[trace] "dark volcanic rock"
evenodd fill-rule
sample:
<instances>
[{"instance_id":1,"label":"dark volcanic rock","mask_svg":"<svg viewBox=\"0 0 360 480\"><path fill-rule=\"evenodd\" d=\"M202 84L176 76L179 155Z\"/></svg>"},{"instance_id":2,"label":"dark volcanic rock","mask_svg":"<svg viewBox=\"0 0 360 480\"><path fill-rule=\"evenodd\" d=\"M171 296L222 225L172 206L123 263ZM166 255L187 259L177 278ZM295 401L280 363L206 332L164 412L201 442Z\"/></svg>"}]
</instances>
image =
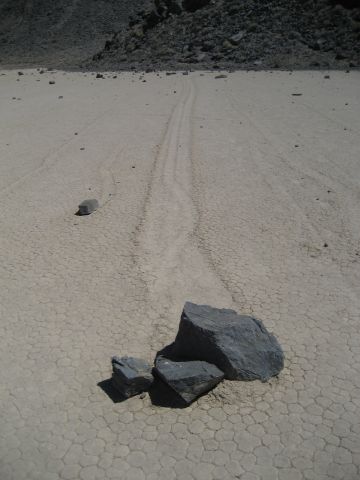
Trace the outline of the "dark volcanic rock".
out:
<instances>
[{"instance_id":1,"label":"dark volcanic rock","mask_svg":"<svg viewBox=\"0 0 360 480\"><path fill-rule=\"evenodd\" d=\"M360 26L358 29L360 9L347 10L341 6L332 4L333 0L243 0L208 1L204 0L156 0L152 12L143 12L129 24L128 29L120 31L109 41L104 49L94 56L92 64L106 68L116 66L126 69L130 66L139 69L150 65L154 68L173 68L183 70L191 65L198 69L213 67L214 62L222 68L308 68L312 66L331 68L341 68L358 65L360 61Z\"/></svg>"},{"instance_id":2,"label":"dark volcanic rock","mask_svg":"<svg viewBox=\"0 0 360 480\"><path fill-rule=\"evenodd\" d=\"M87 199L89 200L84 200L79 206L78 215L82 216L83 215L88 215L92 213L98 209L99 208L99 204L97 200L95 199Z\"/></svg>"},{"instance_id":3,"label":"dark volcanic rock","mask_svg":"<svg viewBox=\"0 0 360 480\"><path fill-rule=\"evenodd\" d=\"M224 373L214 365L204 361L174 361L160 355L156 358L155 365L155 371L160 378L166 383L188 404L194 401L196 398L214 388L224 377Z\"/></svg>"},{"instance_id":4,"label":"dark volcanic rock","mask_svg":"<svg viewBox=\"0 0 360 480\"><path fill-rule=\"evenodd\" d=\"M152 384L153 380L152 371L152 367L144 360L132 357L121 357L114 356L112 359L112 364L113 370L112 381L114 386L125 398L129 398L133 396L148 390Z\"/></svg>"},{"instance_id":5,"label":"dark volcanic rock","mask_svg":"<svg viewBox=\"0 0 360 480\"><path fill-rule=\"evenodd\" d=\"M195 69L210 68L216 63L223 68L303 68L316 67L345 69L360 66L360 0L151 0L2 0L0 4L0 63L22 65L82 66L91 69L108 69L175 68L181 71L191 66Z\"/></svg>"},{"instance_id":6,"label":"dark volcanic rock","mask_svg":"<svg viewBox=\"0 0 360 480\"><path fill-rule=\"evenodd\" d=\"M239 315L233 310L212 308L206 305L198 305L187 302L184 307L176 340L171 347L172 355L181 359L203 360L213 363L225 373L225 378L233 380L250 380L259 379L266 382L270 377L277 375L282 370L284 363L284 354L276 338L266 330L261 321L249 316Z\"/></svg>"}]
</instances>

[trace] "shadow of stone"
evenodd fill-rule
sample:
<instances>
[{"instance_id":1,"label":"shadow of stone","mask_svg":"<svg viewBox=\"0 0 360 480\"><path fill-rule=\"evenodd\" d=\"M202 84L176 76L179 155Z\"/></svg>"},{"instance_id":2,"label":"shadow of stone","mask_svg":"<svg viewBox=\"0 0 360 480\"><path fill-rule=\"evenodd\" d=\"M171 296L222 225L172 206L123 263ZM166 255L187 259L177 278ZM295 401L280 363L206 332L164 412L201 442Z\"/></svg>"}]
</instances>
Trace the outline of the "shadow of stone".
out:
<instances>
[{"instance_id":1,"label":"shadow of stone","mask_svg":"<svg viewBox=\"0 0 360 480\"><path fill-rule=\"evenodd\" d=\"M182 409L188 406L184 400L179 396L169 387L161 380L155 376L153 384L148 392L151 400L151 403L155 406L170 408L178 409Z\"/></svg>"},{"instance_id":2,"label":"shadow of stone","mask_svg":"<svg viewBox=\"0 0 360 480\"><path fill-rule=\"evenodd\" d=\"M104 392L113 402L114 403L119 403L123 402L127 399L119 393L119 391L114 387L112 383L112 378L102 381L97 384Z\"/></svg>"},{"instance_id":3,"label":"shadow of stone","mask_svg":"<svg viewBox=\"0 0 360 480\"><path fill-rule=\"evenodd\" d=\"M148 391L151 402L154 406L157 406L171 408L186 408L188 405L169 387L155 375L154 381L149 391ZM114 403L121 403L129 399L121 395L112 383L112 378L102 381L97 384L112 401Z\"/></svg>"},{"instance_id":4,"label":"shadow of stone","mask_svg":"<svg viewBox=\"0 0 360 480\"><path fill-rule=\"evenodd\" d=\"M157 352L156 357L161 356L165 357L173 361L184 361L189 360L178 356L177 356L175 352L175 343L174 341Z\"/></svg>"}]
</instances>

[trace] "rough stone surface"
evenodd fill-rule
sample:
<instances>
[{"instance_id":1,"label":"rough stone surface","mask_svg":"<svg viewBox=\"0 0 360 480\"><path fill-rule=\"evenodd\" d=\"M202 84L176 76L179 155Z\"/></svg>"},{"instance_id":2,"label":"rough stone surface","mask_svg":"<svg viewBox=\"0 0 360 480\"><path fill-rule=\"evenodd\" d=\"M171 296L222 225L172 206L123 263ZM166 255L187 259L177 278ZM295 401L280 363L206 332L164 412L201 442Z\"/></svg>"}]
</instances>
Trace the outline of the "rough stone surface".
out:
<instances>
[{"instance_id":1,"label":"rough stone surface","mask_svg":"<svg viewBox=\"0 0 360 480\"><path fill-rule=\"evenodd\" d=\"M99 208L99 204L97 200L95 199L87 199L89 200L84 200L79 206L78 214L82 216L91 214Z\"/></svg>"},{"instance_id":2,"label":"rough stone surface","mask_svg":"<svg viewBox=\"0 0 360 480\"><path fill-rule=\"evenodd\" d=\"M233 310L215 308L205 305L197 305L187 301L183 310L177 336L173 346L173 354L181 357L205 360L216 365L224 372L227 379L235 379L250 380L259 379L266 382L270 377L277 375L282 369L284 365L284 356L281 348L276 338L267 331L261 321L249 316L239 315Z\"/></svg>"},{"instance_id":3,"label":"rough stone surface","mask_svg":"<svg viewBox=\"0 0 360 480\"><path fill-rule=\"evenodd\" d=\"M145 360L132 357L121 357L114 356L112 359L113 374L112 379L114 387L125 397L128 398L148 390L153 382L152 368Z\"/></svg>"},{"instance_id":4,"label":"rough stone surface","mask_svg":"<svg viewBox=\"0 0 360 480\"><path fill-rule=\"evenodd\" d=\"M93 59L96 66L126 68L134 67L143 68L149 66L161 68L171 67L181 70L186 65L196 68L301 68L334 68L355 67L360 65L360 7L349 10L339 5L335 6L333 0L251 0L202 1L198 0L155 0L153 11L144 10L123 29L117 33Z\"/></svg>"},{"instance_id":5,"label":"rough stone surface","mask_svg":"<svg viewBox=\"0 0 360 480\"><path fill-rule=\"evenodd\" d=\"M204 361L175 361L159 355L156 359L155 366L155 371L164 382L166 383L188 404L192 403L199 396L215 387L224 377L224 373L214 365Z\"/></svg>"}]
</instances>

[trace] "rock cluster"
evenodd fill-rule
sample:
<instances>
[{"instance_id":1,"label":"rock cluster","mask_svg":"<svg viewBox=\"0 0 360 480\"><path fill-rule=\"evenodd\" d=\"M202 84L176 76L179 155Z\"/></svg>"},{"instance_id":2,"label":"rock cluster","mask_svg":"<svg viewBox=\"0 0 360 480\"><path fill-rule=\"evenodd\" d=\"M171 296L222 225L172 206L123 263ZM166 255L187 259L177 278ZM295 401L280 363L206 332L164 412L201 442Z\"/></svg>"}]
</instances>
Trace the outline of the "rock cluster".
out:
<instances>
[{"instance_id":1,"label":"rock cluster","mask_svg":"<svg viewBox=\"0 0 360 480\"><path fill-rule=\"evenodd\" d=\"M233 310L215 308L205 305L198 305L188 302L184 306L175 342L157 353L154 369L143 360L126 357L113 357L113 384L125 398L138 394L150 388L152 384L152 373L168 385L188 405L197 398L210 390L225 378L231 380L256 380L267 381L270 377L278 375L284 366L284 354L276 338L268 332L261 321L249 316L239 315Z\"/></svg>"},{"instance_id":2,"label":"rock cluster","mask_svg":"<svg viewBox=\"0 0 360 480\"><path fill-rule=\"evenodd\" d=\"M360 8L348 9L329 0L214 0L210 1L190 0L156 0L153 10L140 12L138 16L130 21L128 28L121 31L105 44L105 48L93 57L93 63L103 67L132 68L184 68L188 66L195 68L219 68L223 67L238 68L317 68L346 68L360 65Z\"/></svg>"}]
</instances>

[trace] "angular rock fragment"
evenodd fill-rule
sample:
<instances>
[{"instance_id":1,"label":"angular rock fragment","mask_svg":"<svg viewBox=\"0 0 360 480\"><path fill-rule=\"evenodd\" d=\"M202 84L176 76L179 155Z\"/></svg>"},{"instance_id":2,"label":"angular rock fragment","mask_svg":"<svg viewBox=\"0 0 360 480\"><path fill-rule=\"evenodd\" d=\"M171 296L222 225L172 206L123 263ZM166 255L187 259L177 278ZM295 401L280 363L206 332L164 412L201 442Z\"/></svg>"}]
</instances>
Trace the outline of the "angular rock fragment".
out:
<instances>
[{"instance_id":1,"label":"angular rock fragment","mask_svg":"<svg viewBox=\"0 0 360 480\"><path fill-rule=\"evenodd\" d=\"M83 215L88 215L92 213L98 209L99 208L99 204L97 200L95 199L87 199L89 200L84 200L79 206L78 215L82 216Z\"/></svg>"},{"instance_id":2,"label":"angular rock fragment","mask_svg":"<svg viewBox=\"0 0 360 480\"><path fill-rule=\"evenodd\" d=\"M225 373L225 378L232 380L252 380L259 379L266 382L270 377L278 375L284 365L284 354L276 338L268 332L261 321L249 316L239 315L233 310L215 308L205 305L198 305L188 302L184 306L177 336L173 345L169 347L173 356L184 359L203 360L214 364Z\"/></svg>"},{"instance_id":3,"label":"angular rock fragment","mask_svg":"<svg viewBox=\"0 0 360 480\"><path fill-rule=\"evenodd\" d=\"M112 361L113 372L112 379L113 385L126 399L148 390L152 384L153 380L152 371L152 367L144 360L132 357L125 356L120 358L121 357L113 356Z\"/></svg>"},{"instance_id":4,"label":"angular rock fragment","mask_svg":"<svg viewBox=\"0 0 360 480\"><path fill-rule=\"evenodd\" d=\"M204 361L174 361L160 355L156 358L155 365L155 373L167 384L188 404L192 403L196 398L214 388L224 377L224 373L214 365Z\"/></svg>"},{"instance_id":5,"label":"angular rock fragment","mask_svg":"<svg viewBox=\"0 0 360 480\"><path fill-rule=\"evenodd\" d=\"M236 34L232 35L229 39L230 42L235 45L238 45L239 43L243 38L246 34L246 32L245 31L241 31Z\"/></svg>"}]
</instances>

